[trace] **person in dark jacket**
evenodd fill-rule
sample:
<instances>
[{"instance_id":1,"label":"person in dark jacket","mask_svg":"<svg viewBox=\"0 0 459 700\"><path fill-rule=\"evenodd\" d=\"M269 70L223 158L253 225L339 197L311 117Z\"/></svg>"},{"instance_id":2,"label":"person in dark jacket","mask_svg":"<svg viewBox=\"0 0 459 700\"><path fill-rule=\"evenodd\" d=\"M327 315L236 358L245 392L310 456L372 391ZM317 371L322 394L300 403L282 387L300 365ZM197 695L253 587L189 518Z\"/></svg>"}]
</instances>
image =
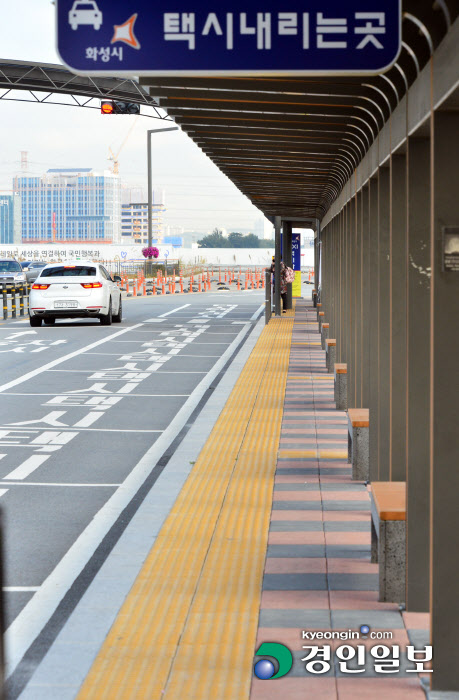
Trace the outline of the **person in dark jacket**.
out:
<instances>
[{"instance_id":1,"label":"person in dark jacket","mask_svg":"<svg viewBox=\"0 0 459 700\"><path fill-rule=\"evenodd\" d=\"M285 265L282 260L280 263L280 285L281 297L282 301L283 313L286 313L287 303L287 292L286 269ZM275 256L272 256L272 263L269 269L273 276L273 297L275 292Z\"/></svg>"}]
</instances>

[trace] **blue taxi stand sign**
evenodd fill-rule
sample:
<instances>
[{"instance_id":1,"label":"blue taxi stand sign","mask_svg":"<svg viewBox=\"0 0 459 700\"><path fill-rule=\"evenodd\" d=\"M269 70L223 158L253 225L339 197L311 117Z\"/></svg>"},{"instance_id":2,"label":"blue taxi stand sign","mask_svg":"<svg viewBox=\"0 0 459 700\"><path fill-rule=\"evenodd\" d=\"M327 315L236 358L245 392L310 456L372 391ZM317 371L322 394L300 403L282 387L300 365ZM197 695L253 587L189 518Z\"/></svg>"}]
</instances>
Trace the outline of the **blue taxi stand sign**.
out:
<instances>
[{"instance_id":1,"label":"blue taxi stand sign","mask_svg":"<svg viewBox=\"0 0 459 700\"><path fill-rule=\"evenodd\" d=\"M401 0L308 0L292 0L286 5L276 0L234 0L217 3L207 0L168 0L158 3L147 0L57 0L57 50L64 64L74 73L91 76L256 75L273 76L360 75L381 73L389 69L397 59L401 48Z\"/></svg>"}]
</instances>

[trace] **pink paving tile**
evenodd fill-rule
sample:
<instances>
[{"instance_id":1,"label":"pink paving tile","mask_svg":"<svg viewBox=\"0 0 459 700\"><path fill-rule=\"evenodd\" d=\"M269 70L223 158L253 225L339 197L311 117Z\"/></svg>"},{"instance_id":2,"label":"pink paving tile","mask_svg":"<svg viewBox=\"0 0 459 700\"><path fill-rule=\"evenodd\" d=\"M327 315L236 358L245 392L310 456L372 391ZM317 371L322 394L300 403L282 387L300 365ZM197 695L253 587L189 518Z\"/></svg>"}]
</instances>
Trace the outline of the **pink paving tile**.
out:
<instances>
[{"instance_id":1,"label":"pink paving tile","mask_svg":"<svg viewBox=\"0 0 459 700\"><path fill-rule=\"evenodd\" d=\"M272 511L271 516L271 520L274 521L296 520L301 521L322 521L322 511L318 511L296 510L278 510Z\"/></svg>"},{"instance_id":2,"label":"pink paving tile","mask_svg":"<svg viewBox=\"0 0 459 700\"><path fill-rule=\"evenodd\" d=\"M412 678L337 678L339 700L368 700L369 696L372 700L425 700L425 695L418 678Z\"/></svg>"},{"instance_id":3,"label":"pink paving tile","mask_svg":"<svg viewBox=\"0 0 459 700\"><path fill-rule=\"evenodd\" d=\"M274 493L273 496L275 500L280 501L321 501L321 492L317 491L302 491L298 490L294 491L283 491L274 489Z\"/></svg>"},{"instance_id":4,"label":"pink paving tile","mask_svg":"<svg viewBox=\"0 0 459 700\"><path fill-rule=\"evenodd\" d=\"M323 511L323 519L326 521L341 521L346 522L350 521L363 522L363 521L370 522L371 518L370 513L366 513L359 511Z\"/></svg>"},{"instance_id":5,"label":"pink paving tile","mask_svg":"<svg viewBox=\"0 0 459 700\"><path fill-rule=\"evenodd\" d=\"M290 443L294 442L296 444L303 444L307 445L320 443L322 447L330 445L338 445L343 447L343 449L347 446L347 442L342 439L336 438L338 439L329 438L331 439L320 439L320 436L302 437L298 432L295 437L289 436L281 437L280 442L281 445Z\"/></svg>"},{"instance_id":6,"label":"pink paving tile","mask_svg":"<svg viewBox=\"0 0 459 700\"><path fill-rule=\"evenodd\" d=\"M332 610L364 610L387 611L398 612L399 608L397 604L378 601L378 591L330 591L330 605ZM377 574L377 570L372 572ZM353 570L348 573L354 573Z\"/></svg>"},{"instance_id":7,"label":"pink paving tile","mask_svg":"<svg viewBox=\"0 0 459 700\"><path fill-rule=\"evenodd\" d=\"M335 680L332 678L305 677L307 678L286 676L271 682L261 680L254 677L252 684L250 696L250 700L306 700L306 698L314 698L314 700L337 700L337 694L335 688Z\"/></svg>"},{"instance_id":8,"label":"pink paving tile","mask_svg":"<svg viewBox=\"0 0 459 700\"><path fill-rule=\"evenodd\" d=\"M320 482L325 484L338 483L342 484L343 483L352 483L351 475L342 474L330 475L326 475L320 474Z\"/></svg>"},{"instance_id":9,"label":"pink paving tile","mask_svg":"<svg viewBox=\"0 0 459 700\"><path fill-rule=\"evenodd\" d=\"M280 557L266 557L264 573L326 573L326 562L325 558L310 558L290 557L286 558Z\"/></svg>"},{"instance_id":10,"label":"pink paving tile","mask_svg":"<svg viewBox=\"0 0 459 700\"><path fill-rule=\"evenodd\" d=\"M260 607L264 609L310 609L329 609L328 595L328 591L282 591L264 591L262 594Z\"/></svg>"},{"instance_id":11,"label":"pink paving tile","mask_svg":"<svg viewBox=\"0 0 459 700\"><path fill-rule=\"evenodd\" d=\"M327 564L329 573L342 573L365 574L365 573L374 574L378 574L378 565L379 564L364 560L355 558L342 558L339 557L335 558L327 558Z\"/></svg>"},{"instance_id":12,"label":"pink paving tile","mask_svg":"<svg viewBox=\"0 0 459 700\"><path fill-rule=\"evenodd\" d=\"M327 500L350 501L363 501L369 504L370 500L368 494L366 490L362 489L362 491L334 491L330 490L323 491L323 499L329 501Z\"/></svg>"},{"instance_id":13,"label":"pink paving tile","mask_svg":"<svg viewBox=\"0 0 459 700\"><path fill-rule=\"evenodd\" d=\"M268 544L270 545L277 544L275 545L286 544L286 545L293 544L310 544L312 545L325 543L323 532L312 532L302 531L294 532L290 531L284 532L274 531L276 532L270 532L268 536Z\"/></svg>"},{"instance_id":14,"label":"pink paving tile","mask_svg":"<svg viewBox=\"0 0 459 700\"><path fill-rule=\"evenodd\" d=\"M403 616L405 627L408 629L430 629L430 613L403 612Z\"/></svg>"},{"instance_id":15,"label":"pink paving tile","mask_svg":"<svg viewBox=\"0 0 459 700\"><path fill-rule=\"evenodd\" d=\"M371 532L352 532L347 531L343 532L329 532L325 533L326 545L337 545L358 544L367 545L371 544Z\"/></svg>"}]
</instances>

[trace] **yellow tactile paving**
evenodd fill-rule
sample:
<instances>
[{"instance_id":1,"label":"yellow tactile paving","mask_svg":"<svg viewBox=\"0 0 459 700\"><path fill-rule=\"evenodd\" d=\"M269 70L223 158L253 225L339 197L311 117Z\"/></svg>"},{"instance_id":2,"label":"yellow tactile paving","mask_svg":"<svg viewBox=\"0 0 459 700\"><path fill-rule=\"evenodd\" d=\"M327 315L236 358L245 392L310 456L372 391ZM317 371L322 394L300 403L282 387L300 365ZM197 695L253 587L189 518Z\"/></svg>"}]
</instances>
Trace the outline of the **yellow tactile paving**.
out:
<instances>
[{"instance_id":1,"label":"yellow tactile paving","mask_svg":"<svg viewBox=\"0 0 459 700\"><path fill-rule=\"evenodd\" d=\"M187 481L184 485L79 694L78 700L242 700L249 697L264 563L272 499L273 481L279 441L294 314L289 311L283 318L271 320L262 333Z\"/></svg>"}]
</instances>

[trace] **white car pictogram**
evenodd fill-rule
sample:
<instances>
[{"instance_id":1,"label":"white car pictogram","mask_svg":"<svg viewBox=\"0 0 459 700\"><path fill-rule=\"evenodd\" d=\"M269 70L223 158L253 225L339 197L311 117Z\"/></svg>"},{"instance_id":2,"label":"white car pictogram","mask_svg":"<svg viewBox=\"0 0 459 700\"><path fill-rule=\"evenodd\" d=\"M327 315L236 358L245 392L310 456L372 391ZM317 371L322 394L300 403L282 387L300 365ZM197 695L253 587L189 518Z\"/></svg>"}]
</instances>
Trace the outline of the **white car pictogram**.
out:
<instances>
[{"instance_id":1,"label":"white car pictogram","mask_svg":"<svg viewBox=\"0 0 459 700\"><path fill-rule=\"evenodd\" d=\"M99 30L102 23L102 14L94 0L76 0L69 12L69 23L74 31L77 29L79 25L92 25L95 30Z\"/></svg>"}]
</instances>

